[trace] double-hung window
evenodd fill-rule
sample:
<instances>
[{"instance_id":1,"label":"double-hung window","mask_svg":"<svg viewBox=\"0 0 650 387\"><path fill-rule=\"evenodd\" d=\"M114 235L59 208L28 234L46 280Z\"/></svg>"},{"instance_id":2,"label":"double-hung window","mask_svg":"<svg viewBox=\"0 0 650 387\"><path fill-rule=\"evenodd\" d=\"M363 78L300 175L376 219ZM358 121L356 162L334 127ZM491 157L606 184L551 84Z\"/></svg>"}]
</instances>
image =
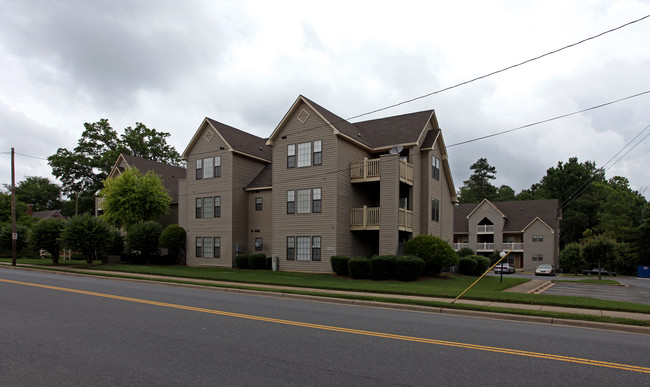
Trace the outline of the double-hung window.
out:
<instances>
[{"instance_id":1,"label":"double-hung window","mask_svg":"<svg viewBox=\"0 0 650 387\"><path fill-rule=\"evenodd\" d=\"M213 216L213 198L211 197L206 197L204 198L203 199L203 218L212 218Z\"/></svg>"},{"instance_id":2,"label":"double-hung window","mask_svg":"<svg viewBox=\"0 0 650 387\"><path fill-rule=\"evenodd\" d=\"M312 239L312 260L316 261L320 261L321 259L321 237L319 236L313 236Z\"/></svg>"},{"instance_id":3,"label":"double-hung window","mask_svg":"<svg viewBox=\"0 0 650 387\"><path fill-rule=\"evenodd\" d=\"M202 206L203 198L198 197L200 198L196 198L195 203L195 217L198 218L202 218L203 213L202 208Z\"/></svg>"},{"instance_id":4,"label":"double-hung window","mask_svg":"<svg viewBox=\"0 0 650 387\"><path fill-rule=\"evenodd\" d=\"M295 212L295 192L294 190L290 190L288 191L287 192L287 214L294 214Z\"/></svg>"},{"instance_id":5,"label":"double-hung window","mask_svg":"<svg viewBox=\"0 0 650 387\"><path fill-rule=\"evenodd\" d=\"M206 258L212 258L213 256L213 238L211 237L204 237L203 240L203 256Z\"/></svg>"},{"instance_id":6,"label":"double-hung window","mask_svg":"<svg viewBox=\"0 0 650 387\"><path fill-rule=\"evenodd\" d=\"M203 160L201 159L197 159L196 162L196 179L202 179L203 177Z\"/></svg>"},{"instance_id":7,"label":"double-hung window","mask_svg":"<svg viewBox=\"0 0 650 387\"><path fill-rule=\"evenodd\" d=\"M220 217L221 215L221 197L219 196L215 196L214 199L214 217Z\"/></svg>"},{"instance_id":8,"label":"double-hung window","mask_svg":"<svg viewBox=\"0 0 650 387\"><path fill-rule=\"evenodd\" d=\"M255 210L257 211L261 211L263 208L263 199L262 197L259 197L255 198Z\"/></svg>"},{"instance_id":9,"label":"double-hung window","mask_svg":"<svg viewBox=\"0 0 650 387\"><path fill-rule=\"evenodd\" d=\"M214 257L216 258L220 258L220 237L214 237Z\"/></svg>"},{"instance_id":10,"label":"double-hung window","mask_svg":"<svg viewBox=\"0 0 650 387\"><path fill-rule=\"evenodd\" d=\"M202 256L202 237L197 237L195 243L195 254L197 258L203 257Z\"/></svg>"},{"instance_id":11,"label":"double-hung window","mask_svg":"<svg viewBox=\"0 0 650 387\"><path fill-rule=\"evenodd\" d=\"M432 178L439 180L440 170L440 160L436 156L432 156Z\"/></svg>"},{"instance_id":12,"label":"double-hung window","mask_svg":"<svg viewBox=\"0 0 650 387\"><path fill-rule=\"evenodd\" d=\"M320 213L321 211L321 188L314 188L312 191L312 212L315 213Z\"/></svg>"},{"instance_id":13,"label":"double-hung window","mask_svg":"<svg viewBox=\"0 0 650 387\"><path fill-rule=\"evenodd\" d=\"M214 177L220 177L221 175L221 156L216 156L214 159Z\"/></svg>"},{"instance_id":14,"label":"double-hung window","mask_svg":"<svg viewBox=\"0 0 650 387\"><path fill-rule=\"evenodd\" d=\"M287 168L294 168L295 166L295 144L289 144L287 148Z\"/></svg>"},{"instance_id":15,"label":"double-hung window","mask_svg":"<svg viewBox=\"0 0 650 387\"><path fill-rule=\"evenodd\" d=\"M289 260L294 260L295 258L295 237L291 236L287 236L287 246L286 259Z\"/></svg>"},{"instance_id":16,"label":"double-hung window","mask_svg":"<svg viewBox=\"0 0 650 387\"><path fill-rule=\"evenodd\" d=\"M313 144L313 165L321 165L322 163L322 140L315 140Z\"/></svg>"},{"instance_id":17,"label":"double-hung window","mask_svg":"<svg viewBox=\"0 0 650 387\"><path fill-rule=\"evenodd\" d=\"M311 166L311 160L312 156L311 151L311 142L304 143L298 143L298 154L297 167L302 167Z\"/></svg>"},{"instance_id":18,"label":"double-hung window","mask_svg":"<svg viewBox=\"0 0 650 387\"><path fill-rule=\"evenodd\" d=\"M306 213L310 213L310 189L301 189L297 191L297 214Z\"/></svg>"},{"instance_id":19,"label":"double-hung window","mask_svg":"<svg viewBox=\"0 0 650 387\"><path fill-rule=\"evenodd\" d=\"M310 256L311 250L310 237L298 236L297 239L297 260L308 261L312 258Z\"/></svg>"},{"instance_id":20,"label":"double-hung window","mask_svg":"<svg viewBox=\"0 0 650 387\"><path fill-rule=\"evenodd\" d=\"M211 157L204 159L203 172L203 178L205 179L214 177L213 176L213 171L214 173L213 167L214 159Z\"/></svg>"},{"instance_id":21,"label":"double-hung window","mask_svg":"<svg viewBox=\"0 0 650 387\"><path fill-rule=\"evenodd\" d=\"M439 201L438 199L434 198L433 197L431 202L432 214L432 220L435 221L439 221L440 210Z\"/></svg>"}]
</instances>

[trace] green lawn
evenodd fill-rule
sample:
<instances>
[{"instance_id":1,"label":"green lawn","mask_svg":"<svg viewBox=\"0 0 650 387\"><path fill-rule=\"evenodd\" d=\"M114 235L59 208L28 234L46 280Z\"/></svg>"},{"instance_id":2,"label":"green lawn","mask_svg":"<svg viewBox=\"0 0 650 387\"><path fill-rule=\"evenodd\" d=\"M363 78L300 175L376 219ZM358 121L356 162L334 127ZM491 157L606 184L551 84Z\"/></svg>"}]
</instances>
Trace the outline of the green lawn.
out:
<instances>
[{"instance_id":1,"label":"green lawn","mask_svg":"<svg viewBox=\"0 0 650 387\"><path fill-rule=\"evenodd\" d=\"M248 284L279 285L301 288L308 288L395 294L450 298L455 298L475 281L476 277L456 275L443 275L431 278L424 278L415 282L355 280L345 277L338 277L331 274L320 274L285 272L276 272L265 270L241 270L222 268L207 268L175 266L113 265L103 265L98 260L92 265L86 265L85 261L60 261L59 269L73 268L79 270L87 269L122 272L125 276L129 273L149 274L205 280L230 281L238 284L232 287L244 287ZM590 298L503 292L503 290L527 281L526 279L504 277L501 284L498 277L486 276L462 298L469 299L541 305L546 305L650 313L650 305L594 299ZM32 264L54 269L50 259L19 259L18 264ZM608 280L600 280L588 279L583 281L605 284L612 283ZM310 293L296 288L295 293ZM0 259L0 261L10 262L10 259ZM174 282L183 282L183 280L170 280Z\"/></svg>"}]
</instances>

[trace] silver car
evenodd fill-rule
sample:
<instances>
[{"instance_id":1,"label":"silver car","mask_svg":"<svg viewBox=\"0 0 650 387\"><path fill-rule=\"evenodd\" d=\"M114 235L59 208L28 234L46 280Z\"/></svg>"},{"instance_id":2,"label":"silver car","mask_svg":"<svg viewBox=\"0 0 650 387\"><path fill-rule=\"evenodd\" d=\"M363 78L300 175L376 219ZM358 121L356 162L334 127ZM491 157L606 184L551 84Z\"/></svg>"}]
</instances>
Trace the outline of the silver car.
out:
<instances>
[{"instance_id":1,"label":"silver car","mask_svg":"<svg viewBox=\"0 0 650 387\"><path fill-rule=\"evenodd\" d=\"M535 271L535 275L546 275L553 276L555 275L555 271L553 266L549 264L542 264L538 266L537 267Z\"/></svg>"}]
</instances>

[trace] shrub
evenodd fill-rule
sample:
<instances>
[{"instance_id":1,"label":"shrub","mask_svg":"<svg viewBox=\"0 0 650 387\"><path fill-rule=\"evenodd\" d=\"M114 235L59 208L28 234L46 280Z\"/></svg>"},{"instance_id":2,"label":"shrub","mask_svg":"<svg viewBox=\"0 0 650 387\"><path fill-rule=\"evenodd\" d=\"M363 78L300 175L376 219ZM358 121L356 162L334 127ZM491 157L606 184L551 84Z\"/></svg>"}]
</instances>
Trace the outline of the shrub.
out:
<instances>
[{"instance_id":1,"label":"shrub","mask_svg":"<svg viewBox=\"0 0 650 387\"><path fill-rule=\"evenodd\" d=\"M358 258L353 258L348 261L348 271L351 277L355 279L368 278L370 271L370 260L364 257L356 257Z\"/></svg>"},{"instance_id":2,"label":"shrub","mask_svg":"<svg viewBox=\"0 0 650 387\"><path fill-rule=\"evenodd\" d=\"M120 255L120 256L124 253L125 247L125 239L121 232L117 230L113 229L109 231L109 241L106 248L106 254L113 255Z\"/></svg>"},{"instance_id":3,"label":"shrub","mask_svg":"<svg viewBox=\"0 0 650 387\"><path fill-rule=\"evenodd\" d=\"M458 250L457 254L460 258L472 255L474 255L474 251L470 248L468 247L464 247Z\"/></svg>"},{"instance_id":4,"label":"shrub","mask_svg":"<svg viewBox=\"0 0 650 387\"><path fill-rule=\"evenodd\" d=\"M238 269L249 269L249 264L248 255L244 254L239 254L241 255L236 256L235 261L236 261L236 265Z\"/></svg>"},{"instance_id":5,"label":"shrub","mask_svg":"<svg viewBox=\"0 0 650 387\"><path fill-rule=\"evenodd\" d=\"M146 264L150 264L153 256L159 256L159 240L162 233L162 227L159 223L152 221L138 222L130 228L126 237L127 247L130 252L139 255L145 259Z\"/></svg>"},{"instance_id":6,"label":"shrub","mask_svg":"<svg viewBox=\"0 0 650 387\"><path fill-rule=\"evenodd\" d=\"M350 259L350 257L341 255L331 256L330 261L332 270L336 275L343 276L349 276L348 266L348 262Z\"/></svg>"},{"instance_id":7,"label":"shrub","mask_svg":"<svg viewBox=\"0 0 650 387\"><path fill-rule=\"evenodd\" d=\"M267 260L265 254L261 253L255 253L257 254L252 254L248 255L248 265L250 269L259 270L264 269L266 268Z\"/></svg>"},{"instance_id":8,"label":"shrub","mask_svg":"<svg viewBox=\"0 0 650 387\"><path fill-rule=\"evenodd\" d=\"M477 262L477 275L481 275L487 271L490 267L491 265L491 261L488 257L476 255L474 256Z\"/></svg>"},{"instance_id":9,"label":"shrub","mask_svg":"<svg viewBox=\"0 0 650 387\"><path fill-rule=\"evenodd\" d=\"M458 268L460 274L467 275L475 275L478 265L477 261L475 260L473 256L466 256L459 259Z\"/></svg>"},{"instance_id":10,"label":"shrub","mask_svg":"<svg viewBox=\"0 0 650 387\"><path fill-rule=\"evenodd\" d=\"M405 254L413 254L425 261L425 266L424 273L434 275L439 274L444 266L455 266L458 262L458 256L448 243L437 237L429 235L419 235L405 242L404 247Z\"/></svg>"},{"instance_id":11,"label":"shrub","mask_svg":"<svg viewBox=\"0 0 650 387\"><path fill-rule=\"evenodd\" d=\"M42 249L46 250L51 256L53 264L57 265L59 262L59 254L62 246L60 240L61 233L65 226L65 222L60 219L50 218L48 219L43 219L33 225L29 233L29 243L35 250Z\"/></svg>"},{"instance_id":12,"label":"shrub","mask_svg":"<svg viewBox=\"0 0 650 387\"><path fill-rule=\"evenodd\" d=\"M74 216L67 221L64 229L61 234L61 239L65 248L75 251L83 253L87 263L92 265L92 260L96 257L97 253L105 251L110 241L110 229L107 223L101 219L92 216L88 214Z\"/></svg>"},{"instance_id":13,"label":"shrub","mask_svg":"<svg viewBox=\"0 0 650 387\"><path fill-rule=\"evenodd\" d=\"M417 280L420 275L423 271L425 266L425 262L421 258L410 256L399 256L395 258L394 275L395 279L402 281L413 281Z\"/></svg>"},{"instance_id":14,"label":"shrub","mask_svg":"<svg viewBox=\"0 0 650 387\"><path fill-rule=\"evenodd\" d=\"M394 271L395 262L396 256L390 255L386 255L384 256L373 256L370 260L370 277L374 280L384 280L392 278Z\"/></svg>"},{"instance_id":15,"label":"shrub","mask_svg":"<svg viewBox=\"0 0 650 387\"><path fill-rule=\"evenodd\" d=\"M168 249L171 259L181 264L184 264L184 254L181 254L185 247L186 241L186 231L180 226L176 224L169 224L163 231L160 237L159 242L160 246Z\"/></svg>"}]
</instances>

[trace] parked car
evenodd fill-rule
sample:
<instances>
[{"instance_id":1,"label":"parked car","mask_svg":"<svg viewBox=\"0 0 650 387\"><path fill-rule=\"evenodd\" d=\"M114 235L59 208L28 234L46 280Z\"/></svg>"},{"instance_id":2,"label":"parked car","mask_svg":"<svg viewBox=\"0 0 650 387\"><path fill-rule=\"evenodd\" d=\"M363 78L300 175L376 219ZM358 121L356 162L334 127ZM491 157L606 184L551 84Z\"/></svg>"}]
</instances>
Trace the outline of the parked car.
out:
<instances>
[{"instance_id":1,"label":"parked car","mask_svg":"<svg viewBox=\"0 0 650 387\"><path fill-rule=\"evenodd\" d=\"M494 267L494 272L498 274L503 272L504 273L515 273L515 267L511 265L508 263L500 263Z\"/></svg>"},{"instance_id":2,"label":"parked car","mask_svg":"<svg viewBox=\"0 0 650 387\"><path fill-rule=\"evenodd\" d=\"M598 275L599 268L594 268L590 270L582 270L582 274L587 275ZM601 268L600 270L600 274L603 276L615 276L617 275L616 272L611 272Z\"/></svg>"},{"instance_id":3,"label":"parked car","mask_svg":"<svg viewBox=\"0 0 650 387\"><path fill-rule=\"evenodd\" d=\"M554 276L555 274L555 269L552 265L548 264L540 264L542 265L538 265L535 271L535 275L547 275Z\"/></svg>"}]
</instances>

